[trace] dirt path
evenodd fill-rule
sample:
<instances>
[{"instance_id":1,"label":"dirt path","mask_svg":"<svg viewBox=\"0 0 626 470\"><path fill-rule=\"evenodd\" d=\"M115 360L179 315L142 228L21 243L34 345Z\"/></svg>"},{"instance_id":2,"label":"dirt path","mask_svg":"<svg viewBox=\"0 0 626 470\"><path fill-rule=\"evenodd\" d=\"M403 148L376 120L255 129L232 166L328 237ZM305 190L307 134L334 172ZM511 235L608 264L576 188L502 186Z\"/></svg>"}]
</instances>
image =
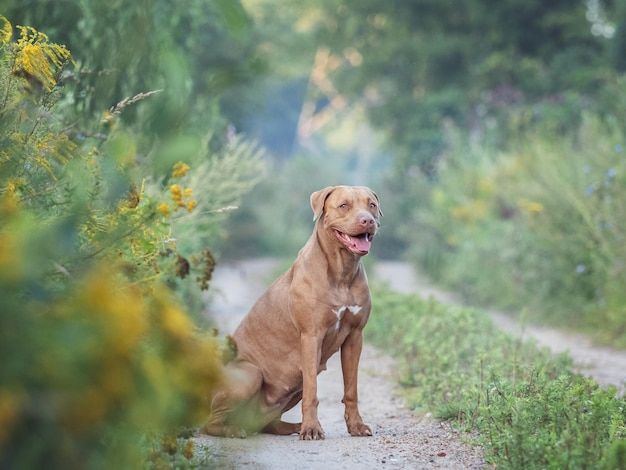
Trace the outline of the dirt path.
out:
<instances>
[{"instance_id":1,"label":"dirt path","mask_svg":"<svg viewBox=\"0 0 626 470\"><path fill-rule=\"evenodd\" d=\"M343 418L344 409L341 400L343 393L340 366L337 354L328 363L328 369L318 377L319 417L326 434L325 441L299 441L297 435L289 436L256 435L243 440L216 438L200 435L196 437L197 454L206 448L213 456L208 463L216 468L231 469L365 470L378 469L476 469L484 467L481 451L462 444L460 437L447 424L427 419L419 420L412 415L401 398L395 394L394 361L366 344L362 355L359 381L361 414L373 430L373 437L355 438L348 435ZM260 259L233 264L218 265L212 283L212 299L209 310L223 333L232 332L244 314L269 283L277 265L276 261ZM284 416L286 421L298 422L302 418L297 407Z\"/></svg>"}]
</instances>

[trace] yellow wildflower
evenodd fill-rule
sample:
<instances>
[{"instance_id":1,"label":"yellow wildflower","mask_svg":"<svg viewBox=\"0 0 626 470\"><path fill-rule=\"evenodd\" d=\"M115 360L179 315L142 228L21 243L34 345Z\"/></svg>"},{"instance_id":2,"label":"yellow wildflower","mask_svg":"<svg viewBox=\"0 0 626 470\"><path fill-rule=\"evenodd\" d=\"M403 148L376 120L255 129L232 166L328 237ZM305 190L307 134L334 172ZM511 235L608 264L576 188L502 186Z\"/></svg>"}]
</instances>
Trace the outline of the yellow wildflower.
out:
<instances>
[{"instance_id":1,"label":"yellow wildflower","mask_svg":"<svg viewBox=\"0 0 626 470\"><path fill-rule=\"evenodd\" d=\"M22 259L23 249L22 240L14 233L9 231L9 233L0 233L0 281L7 282L14 282L20 279L23 273ZM7 206L11 204L7 201L6 203Z\"/></svg>"},{"instance_id":2,"label":"yellow wildflower","mask_svg":"<svg viewBox=\"0 0 626 470\"><path fill-rule=\"evenodd\" d=\"M492 178L485 176L483 176L478 179L477 188L480 193L484 195L489 195L493 193L494 187L494 183Z\"/></svg>"},{"instance_id":3,"label":"yellow wildflower","mask_svg":"<svg viewBox=\"0 0 626 470\"><path fill-rule=\"evenodd\" d=\"M193 324L185 313L175 306L170 304L162 306L161 319L163 329L172 337L178 340L185 340L190 338L193 330Z\"/></svg>"},{"instance_id":4,"label":"yellow wildflower","mask_svg":"<svg viewBox=\"0 0 626 470\"><path fill-rule=\"evenodd\" d=\"M192 194L193 192L191 188L186 188L184 192L184 196L187 198L193 197L192 196Z\"/></svg>"},{"instance_id":5,"label":"yellow wildflower","mask_svg":"<svg viewBox=\"0 0 626 470\"><path fill-rule=\"evenodd\" d=\"M194 456L194 441L193 439L189 439L185 444L183 448L183 455L189 460L191 460Z\"/></svg>"},{"instance_id":6,"label":"yellow wildflower","mask_svg":"<svg viewBox=\"0 0 626 470\"><path fill-rule=\"evenodd\" d=\"M12 213L17 209L19 202L20 198L19 193L20 188L27 186L26 181L22 178L14 178L9 180L2 198L0 198L0 204L1 212Z\"/></svg>"},{"instance_id":7,"label":"yellow wildflower","mask_svg":"<svg viewBox=\"0 0 626 470\"><path fill-rule=\"evenodd\" d=\"M0 215L4 214L14 213L18 206L16 198L9 195L4 195L6 196L0 197Z\"/></svg>"},{"instance_id":8,"label":"yellow wildflower","mask_svg":"<svg viewBox=\"0 0 626 470\"><path fill-rule=\"evenodd\" d=\"M191 213L196 206L197 205L196 201L190 200L189 200L186 205L188 212L190 212Z\"/></svg>"},{"instance_id":9,"label":"yellow wildflower","mask_svg":"<svg viewBox=\"0 0 626 470\"><path fill-rule=\"evenodd\" d=\"M98 155L99 155L99 151L97 147L92 147L92 148L87 154L88 157L92 157ZM95 160L91 159L90 158L89 163L90 165L94 165L96 164Z\"/></svg>"},{"instance_id":10,"label":"yellow wildflower","mask_svg":"<svg viewBox=\"0 0 626 470\"><path fill-rule=\"evenodd\" d=\"M0 390L0 443L2 443L11 433L12 428L20 413L20 406L19 401L15 394L5 390Z\"/></svg>"},{"instance_id":11,"label":"yellow wildflower","mask_svg":"<svg viewBox=\"0 0 626 470\"><path fill-rule=\"evenodd\" d=\"M21 76L32 81L34 79L39 82L47 91L51 91L53 87L57 84L55 74L62 69L64 64L69 61L75 64L70 52L65 46L52 43L50 43L47 35L39 32L32 27L16 26L20 31L20 38L17 42L17 53L13 67L13 71L17 76ZM6 37L6 25L2 30L2 37Z\"/></svg>"},{"instance_id":12,"label":"yellow wildflower","mask_svg":"<svg viewBox=\"0 0 626 470\"><path fill-rule=\"evenodd\" d=\"M488 214L488 207L485 201L473 199L465 203L452 208L448 211L453 218L468 222L474 222L485 219Z\"/></svg>"},{"instance_id":13,"label":"yellow wildflower","mask_svg":"<svg viewBox=\"0 0 626 470\"><path fill-rule=\"evenodd\" d=\"M82 306L82 311L87 312L93 321L102 321L106 326L102 331L102 336L110 339L112 343L107 346L107 354L122 356L129 355L137 346L148 326L146 318L145 306L141 300L141 292L136 289L128 287L121 291L113 272L104 267L99 267L90 273L76 298L76 304Z\"/></svg>"},{"instance_id":14,"label":"yellow wildflower","mask_svg":"<svg viewBox=\"0 0 626 470\"><path fill-rule=\"evenodd\" d=\"M157 206L157 210L165 217L167 217L169 214L169 206L164 202L163 202Z\"/></svg>"},{"instance_id":15,"label":"yellow wildflower","mask_svg":"<svg viewBox=\"0 0 626 470\"><path fill-rule=\"evenodd\" d=\"M181 161L174 165L174 169L173 174L174 177L184 177L190 168L189 166Z\"/></svg>"},{"instance_id":16,"label":"yellow wildflower","mask_svg":"<svg viewBox=\"0 0 626 470\"><path fill-rule=\"evenodd\" d=\"M175 454L177 450L177 445L176 438L170 435L163 437L161 443L161 447L163 451L171 455Z\"/></svg>"},{"instance_id":17,"label":"yellow wildflower","mask_svg":"<svg viewBox=\"0 0 626 470\"><path fill-rule=\"evenodd\" d=\"M98 389L94 387L89 387L78 394L71 400L70 405L65 411L62 419L65 425L72 432L78 434L86 431L105 418L108 406L108 401L104 394Z\"/></svg>"},{"instance_id":18,"label":"yellow wildflower","mask_svg":"<svg viewBox=\"0 0 626 470\"><path fill-rule=\"evenodd\" d=\"M102 113L101 118L101 123L107 124L113 127L115 123L115 116L108 110L107 110Z\"/></svg>"},{"instance_id":19,"label":"yellow wildflower","mask_svg":"<svg viewBox=\"0 0 626 470\"><path fill-rule=\"evenodd\" d=\"M518 200L518 207L524 211L530 214L534 214L542 212L544 210L544 206L540 203L531 201L524 199Z\"/></svg>"},{"instance_id":20,"label":"yellow wildflower","mask_svg":"<svg viewBox=\"0 0 626 470\"><path fill-rule=\"evenodd\" d=\"M4 16L0 15L0 43L8 43L11 38L13 33L11 24Z\"/></svg>"},{"instance_id":21,"label":"yellow wildflower","mask_svg":"<svg viewBox=\"0 0 626 470\"><path fill-rule=\"evenodd\" d=\"M58 162L65 164L71 159L78 155L78 146L71 141L67 135L63 134L51 134L51 133L42 137L37 144L37 148L41 156L34 159L35 162L51 174L50 164L46 160L49 155L54 157Z\"/></svg>"},{"instance_id":22,"label":"yellow wildflower","mask_svg":"<svg viewBox=\"0 0 626 470\"><path fill-rule=\"evenodd\" d=\"M182 189L181 189L179 185L175 184L170 187L170 191L172 195L172 199L176 202L178 202L182 201L183 195Z\"/></svg>"}]
</instances>

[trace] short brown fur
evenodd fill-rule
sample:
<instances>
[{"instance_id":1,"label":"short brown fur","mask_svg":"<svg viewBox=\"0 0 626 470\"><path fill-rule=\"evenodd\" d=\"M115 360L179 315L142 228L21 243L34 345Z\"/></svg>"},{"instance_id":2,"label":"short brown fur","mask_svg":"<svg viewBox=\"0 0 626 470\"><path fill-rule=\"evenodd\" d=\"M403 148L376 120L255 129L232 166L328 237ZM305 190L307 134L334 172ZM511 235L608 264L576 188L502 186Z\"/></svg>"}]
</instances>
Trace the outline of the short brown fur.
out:
<instances>
[{"instance_id":1,"label":"short brown fur","mask_svg":"<svg viewBox=\"0 0 626 470\"><path fill-rule=\"evenodd\" d=\"M318 418L317 375L326 368L326 361L340 349L344 388L345 419L348 431L352 436L371 436L371 429L363 422L358 409L357 374L362 344L362 332L371 311L371 300L366 274L360 258L369 251L369 242L377 233L382 215L378 196L367 187L336 186L323 189L312 194L310 200L315 222L314 231L289 270L279 277L256 302L233 334L238 350L237 357L226 366L227 385L212 397L210 419L200 431L212 435L245 437L247 433L260 431L278 434L300 433L300 439L311 440L324 439L324 433ZM287 423L280 420L282 414L296 405L302 400L302 423Z\"/></svg>"}]
</instances>

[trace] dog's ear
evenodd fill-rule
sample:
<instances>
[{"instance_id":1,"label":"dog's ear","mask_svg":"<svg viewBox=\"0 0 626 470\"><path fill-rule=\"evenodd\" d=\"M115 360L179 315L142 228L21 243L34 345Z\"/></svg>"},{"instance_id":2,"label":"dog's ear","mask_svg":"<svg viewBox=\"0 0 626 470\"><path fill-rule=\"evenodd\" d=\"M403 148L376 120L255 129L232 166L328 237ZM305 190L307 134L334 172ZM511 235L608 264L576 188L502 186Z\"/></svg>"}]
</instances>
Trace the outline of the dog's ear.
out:
<instances>
[{"instance_id":1,"label":"dog's ear","mask_svg":"<svg viewBox=\"0 0 626 470\"><path fill-rule=\"evenodd\" d=\"M383 217L383 213L380 207L380 201L379 197L374 191L370 190L372 193L377 203L378 209L379 217Z\"/></svg>"},{"instance_id":2,"label":"dog's ear","mask_svg":"<svg viewBox=\"0 0 626 470\"><path fill-rule=\"evenodd\" d=\"M324 204L329 195L330 195L336 187L327 187L311 194L310 199L311 206L314 214L313 220L316 221L321 217L324 208Z\"/></svg>"}]
</instances>

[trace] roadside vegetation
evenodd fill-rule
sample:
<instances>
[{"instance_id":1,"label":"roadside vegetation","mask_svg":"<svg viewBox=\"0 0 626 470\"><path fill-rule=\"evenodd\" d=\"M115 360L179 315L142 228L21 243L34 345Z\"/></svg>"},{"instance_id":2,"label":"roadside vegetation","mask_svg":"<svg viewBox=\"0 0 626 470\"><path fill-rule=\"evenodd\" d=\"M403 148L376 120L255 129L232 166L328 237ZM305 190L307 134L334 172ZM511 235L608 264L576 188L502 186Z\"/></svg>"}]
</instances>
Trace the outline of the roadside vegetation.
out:
<instances>
[{"instance_id":1,"label":"roadside vegetation","mask_svg":"<svg viewBox=\"0 0 626 470\"><path fill-rule=\"evenodd\" d=\"M400 381L409 404L419 415L431 411L436 418L452 421L470 443L484 447L487 462L501 469L581 469L592 468L615 470L626 467L626 400L615 396L615 387L604 390L591 380L572 372L571 361L565 354L555 358L547 349L541 349L531 342L518 340L498 330L485 313L479 310L446 305L433 301L378 288L372 293L376 315L372 315L366 329L366 339L397 356L401 369Z\"/></svg>"},{"instance_id":2,"label":"roadside vegetation","mask_svg":"<svg viewBox=\"0 0 626 470\"><path fill-rule=\"evenodd\" d=\"M126 122L122 115L158 97L160 90L149 90L121 100L95 114L76 121L74 113L84 111L77 61L67 48L32 27L16 26L0 15L0 358L0 468L179 468L197 463L189 434L179 434L184 427L199 425L208 415L207 396L221 378L221 345L212 333L197 329L202 309L199 292L208 287L215 262L209 241L220 237L225 216L263 171L255 145L236 137L226 144L214 144L209 127L206 138L173 139L168 149L146 144L140 124ZM161 152L158 159L150 158L145 153Z\"/></svg>"},{"instance_id":3,"label":"roadside vegetation","mask_svg":"<svg viewBox=\"0 0 626 470\"><path fill-rule=\"evenodd\" d=\"M626 250L623 242L626 232L626 140L621 119L615 114L602 115L590 112L582 114L580 123L570 135L559 135L543 130L523 134L526 138L512 141L505 151L470 143L458 134L449 136L451 146L443 158L436 181L419 180L425 194L415 211L418 229L406 235L414 241L410 250L413 258L439 283L460 294L475 305L489 305L515 312L526 310L532 321L548 323L587 332L596 340L622 348L626 348L626 299L623 286L626 281ZM613 95L617 101L626 99L623 82Z\"/></svg>"}]
</instances>

